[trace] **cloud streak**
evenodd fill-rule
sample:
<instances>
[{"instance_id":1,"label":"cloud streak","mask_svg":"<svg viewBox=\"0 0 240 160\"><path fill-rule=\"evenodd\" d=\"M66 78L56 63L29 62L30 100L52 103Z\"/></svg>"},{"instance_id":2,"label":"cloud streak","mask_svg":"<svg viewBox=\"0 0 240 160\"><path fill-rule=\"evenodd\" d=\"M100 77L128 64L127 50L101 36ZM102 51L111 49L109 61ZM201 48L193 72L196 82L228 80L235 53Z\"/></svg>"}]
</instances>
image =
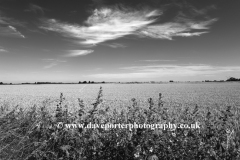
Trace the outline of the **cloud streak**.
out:
<instances>
[{"instance_id":1,"label":"cloud streak","mask_svg":"<svg viewBox=\"0 0 240 160\"><path fill-rule=\"evenodd\" d=\"M204 31L200 32L194 30L205 30L209 29L209 25L210 25L218 20L216 19L212 19L207 21L199 22L194 22L190 20L186 19L182 19L181 22L175 21L177 22L163 23L165 24L152 25L145 28L139 31L139 36L143 37L147 37L161 39L165 39L172 40L173 37L178 37L176 36L185 37L199 36L203 34L208 33L208 31Z\"/></svg>"},{"instance_id":2,"label":"cloud streak","mask_svg":"<svg viewBox=\"0 0 240 160\"><path fill-rule=\"evenodd\" d=\"M93 50L70 50L67 52L69 53L62 56L67 57L74 57L87 55L95 51Z\"/></svg>"},{"instance_id":3,"label":"cloud streak","mask_svg":"<svg viewBox=\"0 0 240 160\"><path fill-rule=\"evenodd\" d=\"M8 26L4 27L0 26L0 36L12 37L21 38L25 38L25 36L19 32L16 28L12 26Z\"/></svg>"},{"instance_id":4,"label":"cloud streak","mask_svg":"<svg viewBox=\"0 0 240 160\"><path fill-rule=\"evenodd\" d=\"M110 47L113 48L123 48L128 47L124 45L119 43L113 43L111 44L105 44L105 45Z\"/></svg>"},{"instance_id":5,"label":"cloud streak","mask_svg":"<svg viewBox=\"0 0 240 160\"><path fill-rule=\"evenodd\" d=\"M59 64L60 63L66 62L66 61L54 59L42 59L43 62L47 63L49 63L42 68L47 69L48 69L53 67Z\"/></svg>"},{"instance_id":6,"label":"cloud streak","mask_svg":"<svg viewBox=\"0 0 240 160\"><path fill-rule=\"evenodd\" d=\"M138 61L145 62L173 62L178 60L140 60Z\"/></svg>"},{"instance_id":7,"label":"cloud streak","mask_svg":"<svg viewBox=\"0 0 240 160\"><path fill-rule=\"evenodd\" d=\"M142 38L146 37L151 38L164 39L168 39L170 40L174 37L180 36L181 37L186 37L199 36L203 34L207 33L210 25L217 21L217 19L207 19L199 21L188 18L183 14L178 15L173 21L165 23L159 23L158 21L164 11L155 9L143 8L139 10L136 10L121 6L122 7L116 6L114 7L104 7L99 9L95 9L92 13L82 25L72 24L61 22L55 19L43 20L43 24L42 28L46 30L57 32L61 34L66 37L73 38L79 41L80 44L87 45L98 44L106 41L113 40L129 35L134 35ZM115 47L115 44L109 47Z\"/></svg>"},{"instance_id":8,"label":"cloud streak","mask_svg":"<svg viewBox=\"0 0 240 160\"><path fill-rule=\"evenodd\" d=\"M4 48L0 46L0 52L8 52L8 51L4 49Z\"/></svg>"},{"instance_id":9,"label":"cloud streak","mask_svg":"<svg viewBox=\"0 0 240 160\"><path fill-rule=\"evenodd\" d=\"M0 48L0 52L9 52L7 50L3 49Z\"/></svg>"},{"instance_id":10,"label":"cloud streak","mask_svg":"<svg viewBox=\"0 0 240 160\"><path fill-rule=\"evenodd\" d=\"M13 26L17 26L22 27L24 26L24 24L20 22L10 18L3 16L2 15L0 11L0 36L11 37L21 38L25 38L26 37Z\"/></svg>"},{"instance_id":11,"label":"cloud streak","mask_svg":"<svg viewBox=\"0 0 240 160\"><path fill-rule=\"evenodd\" d=\"M107 73L90 75L88 76L93 78L114 79L142 79L146 78L150 79L157 78L163 78L166 76L176 76L180 77L191 76L204 75L208 75L231 72L240 72L240 66L227 66L223 67L219 66L203 65L153 65L149 66L141 66L125 67L120 69L125 70L125 73L116 73L118 74L112 73Z\"/></svg>"}]
</instances>

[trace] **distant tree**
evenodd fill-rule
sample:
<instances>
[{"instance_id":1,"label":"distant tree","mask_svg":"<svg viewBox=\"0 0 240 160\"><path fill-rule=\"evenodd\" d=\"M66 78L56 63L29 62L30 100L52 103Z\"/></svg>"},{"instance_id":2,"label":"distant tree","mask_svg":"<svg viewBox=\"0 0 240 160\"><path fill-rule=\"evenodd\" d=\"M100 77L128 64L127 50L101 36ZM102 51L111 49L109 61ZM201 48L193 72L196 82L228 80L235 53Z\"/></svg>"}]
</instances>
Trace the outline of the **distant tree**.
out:
<instances>
[{"instance_id":1,"label":"distant tree","mask_svg":"<svg viewBox=\"0 0 240 160\"><path fill-rule=\"evenodd\" d=\"M93 83L94 83L94 81L90 82Z\"/></svg>"},{"instance_id":2,"label":"distant tree","mask_svg":"<svg viewBox=\"0 0 240 160\"><path fill-rule=\"evenodd\" d=\"M0 82L0 85L4 84L2 83L4 82Z\"/></svg>"},{"instance_id":3,"label":"distant tree","mask_svg":"<svg viewBox=\"0 0 240 160\"><path fill-rule=\"evenodd\" d=\"M168 81L171 82L175 82L172 80Z\"/></svg>"},{"instance_id":4,"label":"distant tree","mask_svg":"<svg viewBox=\"0 0 240 160\"><path fill-rule=\"evenodd\" d=\"M81 81L79 81L79 84L81 84Z\"/></svg>"},{"instance_id":5,"label":"distant tree","mask_svg":"<svg viewBox=\"0 0 240 160\"><path fill-rule=\"evenodd\" d=\"M84 84L88 83L86 82L88 81L83 81Z\"/></svg>"},{"instance_id":6,"label":"distant tree","mask_svg":"<svg viewBox=\"0 0 240 160\"><path fill-rule=\"evenodd\" d=\"M235 77L231 77L225 81L240 81L240 79L234 78Z\"/></svg>"},{"instance_id":7,"label":"distant tree","mask_svg":"<svg viewBox=\"0 0 240 160\"><path fill-rule=\"evenodd\" d=\"M102 81L102 83L105 83L105 81Z\"/></svg>"}]
</instances>

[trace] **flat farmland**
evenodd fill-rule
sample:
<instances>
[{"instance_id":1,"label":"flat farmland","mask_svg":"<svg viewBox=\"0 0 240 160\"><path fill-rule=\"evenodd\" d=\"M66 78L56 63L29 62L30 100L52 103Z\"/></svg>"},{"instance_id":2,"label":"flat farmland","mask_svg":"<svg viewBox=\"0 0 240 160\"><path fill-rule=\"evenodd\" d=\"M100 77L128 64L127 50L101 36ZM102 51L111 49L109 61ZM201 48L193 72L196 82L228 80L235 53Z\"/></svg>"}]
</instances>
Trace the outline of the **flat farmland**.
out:
<instances>
[{"instance_id":1,"label":"flat farmland","mask_svg":"<svg viewBox=\"0 0 240 160\"><path fill-rule=\"evenodd\" d=\"M78 102L78 98L80 98L87 104L85 105L89 105L94 101L97 96L100 86L102 86L103 92L103 104L107 104L111 106L122 107L130 104L132 98L136 98L137 102L141 105L147 105L147 99L151 97L155 100L157 100L159 93L162 93L164 102L169 105L189 105L191 106L196 104L200 106L225 106L229 105L234 106L240 106L240 83L168 83L164 84L74 84L30 85L4 85L0 86L0 105L6 104L12 106L18 105L24 107L41 104L44 100L49 99L53 101L58 99L61 92L65 98L69 106L76 106ZM55 106L54 102L52 106Z\"/></svg>"},{"instance_id":2,"label":"flat farmland","mask_svg":"<svg viewBox=\"0 0 240 160\"><path fill-rule=\"evenodd\" d=\"M63 84L59 85L4 85L0 86L0 159L48 160L53 159L82 159L86 160L91 159L96 160L109 159L140 159L184 159L188 160L197 159L240 159L240 130L239 126L240 122L240 83L167 83L163 84L75 84L67 85ZM135 127L131 129L125 127L113 128L96 128L86 127L92 124L129 124L133 126L133 124L143 124L142 127L134 125ZM169 128L143 128L144 124L150 126L157 124L163 124L169 126ZM84 124L84 126L79 128L77 124ZM159 99L159 93L162 93L163 97ZM63 124L63 128L59 128L58 124ZM74 124L71 128L67 127L70 124ZM121 158L114 158L116 154ZM177 127L172 129L174 123ZM59 95L63 92L63 97ZM79 98L84 101L78 101ZM178 127L183 125L187 127Z\"/></svg>"}]
</instances>

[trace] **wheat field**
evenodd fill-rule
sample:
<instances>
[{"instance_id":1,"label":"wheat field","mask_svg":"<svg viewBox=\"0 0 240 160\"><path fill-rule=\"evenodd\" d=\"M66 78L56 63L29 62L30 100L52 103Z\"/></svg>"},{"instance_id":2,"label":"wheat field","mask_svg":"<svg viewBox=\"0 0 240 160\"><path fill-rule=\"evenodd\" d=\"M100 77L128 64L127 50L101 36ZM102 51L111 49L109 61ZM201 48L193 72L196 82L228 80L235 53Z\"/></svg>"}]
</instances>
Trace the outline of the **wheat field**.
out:
<instances>
[{"instance_id":1,"label":"wheat field","mask_svg":"<svg viewBox=\"0 0 240 160\"><path fill-rule=\"evenodd\" d=\"M104 103L116 106L122 105L126 105L130 103L131 98L136 98L142 105L146 105L147 99L151 97L152 98L157 98L159 92L164 95L164 100L168 105L178 104L187 105L191 106L196 104L200 106L217 106L215 105L224 106L231 105L240 106L240 83L175 83L173 84L167 83L165 84L73 84L39 85L12 85L0 86L0 104L8 103L9 105L14 106L19 105L24 107L42 103L43 100L49 99L54 100L59 98L60 93L63 93L67 100L70 106L76 106L78 103L77 99L80 98L84 100L88 106L90 104L95 100L95 97L101 85L104 91L103 96Z\"/></svg>"}]
</instances>

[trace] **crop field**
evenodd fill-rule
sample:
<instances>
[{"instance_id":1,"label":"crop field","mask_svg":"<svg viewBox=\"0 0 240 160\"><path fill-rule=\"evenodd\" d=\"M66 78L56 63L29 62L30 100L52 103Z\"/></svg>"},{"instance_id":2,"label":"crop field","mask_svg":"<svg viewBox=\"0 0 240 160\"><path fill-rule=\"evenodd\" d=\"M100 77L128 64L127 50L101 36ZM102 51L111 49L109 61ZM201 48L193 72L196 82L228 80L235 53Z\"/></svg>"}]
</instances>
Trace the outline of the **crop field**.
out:
<instances>
[{"instance_id":1,"label":"crop field","mask_svg":"<svg viewBox=\"0 0 240 160\"><path fill-rule=\"evenodd\" d=\"M169 83L167 84L113 84L45 85L4 85L0 86L0 160L7 160L116 160L191 160L195 159L200 160L235 160L240 159L240 83ZM127 128L88 128L88 124L136 124L174 124L178 125L182 124L186 125L199 124L199 127L191 128L185 128L177 127L174 129L153 128L153 129L137 127L131 129ZM82 124L83 127L67 127L67 124ZM59 122L63 126L59 128Z\"/></svg>"},{"instance_id":2,"label":"crop field","mask_svg":"<svg viewBox=\"0 0 240 160\"><path fill-rule=\"evenodd\" d=\"M240 106L240 83L174 83L172 84L168 83L166 84L89 84L59 85L12 85L0 86L0 104L6 103L12 106L20 105L24 107L28 106L32 106L35 104L41 104L45 100L50 98L52 100L59 98L61 92L67 100L69 105L74 107L74 106L78 105L77 99L80 98L87 104L85 105L90 105L95 99L97 93L101 85L103 89L103 101L111 106L120 107L129 104L132 98L136 98L141 105L146 105L148 97L149 98L157 99L159 93L162 93L164 101L169 105L177 104L193 106L197 104L197 105L202 106L224 106L231 105Z\"/></svg>"}]
</instances>

